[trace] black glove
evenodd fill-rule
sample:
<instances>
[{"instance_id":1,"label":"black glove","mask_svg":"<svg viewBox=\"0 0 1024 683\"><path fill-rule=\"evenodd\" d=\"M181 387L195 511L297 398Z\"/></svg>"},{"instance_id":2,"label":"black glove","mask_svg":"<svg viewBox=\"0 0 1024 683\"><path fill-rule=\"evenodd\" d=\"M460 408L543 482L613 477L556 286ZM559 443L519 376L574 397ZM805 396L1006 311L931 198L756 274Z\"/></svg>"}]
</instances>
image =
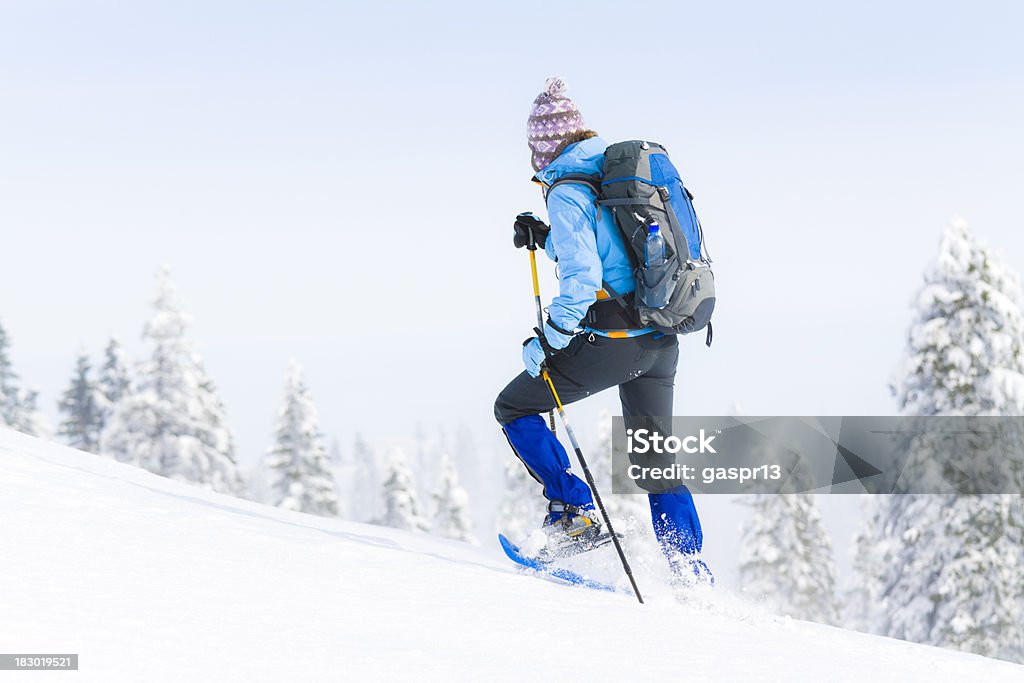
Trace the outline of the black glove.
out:
<instances>
[{"instance_id":1,"label":"black glove","mask_svg":"<svg viewBox=\"0 0 1024 683\"><path fill-rule=\"evenodd\" d=\"M514 244L516 248L526 247L532 250L537 247L544 248L550 227L529 211L517 215L514 227Z\"/></svg>"}]
</instances>

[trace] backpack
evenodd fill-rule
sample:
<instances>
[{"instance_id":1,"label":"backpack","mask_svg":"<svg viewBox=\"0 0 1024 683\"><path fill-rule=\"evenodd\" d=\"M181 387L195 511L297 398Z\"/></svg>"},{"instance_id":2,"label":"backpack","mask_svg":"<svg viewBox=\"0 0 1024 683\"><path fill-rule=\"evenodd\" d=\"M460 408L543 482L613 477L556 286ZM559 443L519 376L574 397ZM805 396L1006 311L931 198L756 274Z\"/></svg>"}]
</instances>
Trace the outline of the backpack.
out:
<instances>
[{"instance_id":1,"label":"backpack","mask_svg":"<svg viewBox=\"0 0 1024 683\"><path fill-rule=\"evenodd\" d=\"M548 189L548 195L558 184L573 183L588 185L595 194L596 205L610 210L626 245L636 280L636 292L632 302L633 313L642 326L651 326L666 334L687 334L707 328L706 343L710 347L713 333L711 318L716 303L715 286L710 257L705 249L702 229L692 204L693 196L684 185L665 148L657 143L636 140L613 144L606 149L602 175L568 174L555 181ZM645 245L652 222L657 222L665 242L666 259L663 263L649 267L645 263ZM604 282L603 288L625 309L631 306ZM668 303L660 307L649 306L657 297L664 301L666 289Z\"/></svg>"}]
</instances>

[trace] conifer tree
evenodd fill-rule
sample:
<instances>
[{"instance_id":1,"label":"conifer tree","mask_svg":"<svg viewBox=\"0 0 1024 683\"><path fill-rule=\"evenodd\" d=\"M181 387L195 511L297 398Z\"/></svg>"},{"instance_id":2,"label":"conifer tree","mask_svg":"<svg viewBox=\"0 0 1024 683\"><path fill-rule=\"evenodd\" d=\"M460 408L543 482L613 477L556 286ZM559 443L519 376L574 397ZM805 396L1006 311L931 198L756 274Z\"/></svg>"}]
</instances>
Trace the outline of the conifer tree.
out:
<instances>
[{"instance_id":1,"label":"conifer tree","mask_svg":"<svg viewBox=\"0 0 1024 683\"><path fill-rule=\"evenodd\" d=\"M288 366L283 401L279 411L274 444L264 461L271 474L272 504L282 508L324 516L338 516L338 495L328 459L319 429L317 412L310 393L304 382L302 367L293 359Z\"/></svg>"},{"instance_id":2,"label":"conifer tree","mask_svg":"<svg viewBox=\"0 0 1024 683\"><path fill-rule=\"evenodd\" d=\"M835 591L836 573L830 541L824 529L814 496L806 493L789 494L766 493L750 495L745 501L751 510L751 516L741 525L740 580L744 593L765 602L783 613L796 618L830 624L839 622Z\"/></svg>"},{"instance_id":3,"label":"conifer tree","mask_svg":"<svg viewBox=\"0 0 1024 683\"><path fill-rule=\"evenodd\" d=\"M14 371L9 352L10 348L10 340L1 321L0 323L0 424L30 435L44 436L46 429L37 410L37 391L20 386L19 377Z\"/></svg>"},{"instance_id":4,"label":"conifer tree","mask_svg":"<svg viewBox=\"0 0 1024 683\"><path fill-rule=\"evenodd\" d=\"M330 463L335 466L347 464L346 458L339 441L336 437L332 437L329 444L328 451L328 458Z\"/></svg>"},{"instance_id":5,"label":"conifer tree","mask_svg":"<svg viewBox=\"0 0 1024 683\"><path fill-rule=\"evenodd\" d=\"M99 453L99 440L103 422L103 408L105 400L91 375L92 368L88 355L82 352L77 359L75 373L59 404L59 411L63 417L58 433L69 446L91 453Z\"/></svg>"},{"instance_id":6,"label":"conifer tree","mask_svg":"<svg viewBox=\"0 0 1024 683\"><path fill-rule=\"evenodd\" d=\"M407 530L429 531L429 527L422 510L404 454L396 449L392 454L387 470L387 475L383 484L384 512L377 524Z\"/></svg>"},{"instance_id":7,"label":"conifer tree","mask_svg":"<svg viewBox=\"0 0 1024 683\"><path fill-rule=\"evenodd\" d=\"M103 452L161 475L202 485L215 491L239 495L244 490L234 457L233 438L226 424L223 404L188 336L191 319L184 313L166 267L159 274L155 312L144 329L143 338L152 345L152 354L138 369L137 379L120 399L104 430L101 442Z\"/></svg>"},{"instance_id":8,"label":"conifer tree","mask_svg":"<svg viewBox=\"0 0 1024 683\"><path fill-rule=\"evenodd\" d=\"M481 455L480 448L473 432L467 425L460 423L455 430L451 452L454 465L459 474L460 481L465 488L473 494L474 501L483 499L482 492L484 488L484 469L489 474L494 471L489 465L489 459Z\"/></svg>"},{"instance_id":9,"label":"conifer tree","mask_svg":"<svg viewBox=\"0 0 1024 683\"><path fill-rule=\"evenodd\" d=\"M875 546L883 536L870 524L863 524L861 528L855 535L852 550L852 571L844 589L843 610L843 623L845 627L868 633L883 634L879 608L876 602L882 594L881 576L882 572L878 564L881 560L881 554ZM865 494L860 497L861 519L872 520L872 524L881 518L877 508L886 503L887 496Z\"/></svg>"},{"instance_id":10,"label":"conifer tree","mask_svg":"<svg viewBox=\"0 0 1024 683\"><path fill-rule=\"evenodd\" d=\"M857 564L861 571L877 574L877 581L865 583L878 594L872 596L874 629L889 636L1020 661L1024 660L1024 568L1021 547L1024 513L1020 496L977 492L984 495L930 495L914 493L879 497L864 534L874 542L864 544ZM902 415L1024 415L1024 320L1020 311L1021 295L1019 278L958 220L943 233L938 257L925 273L925 282L915 298L905 360L893 388ZM936 473L930 452L913 449L902 478L907 481ZM1021 489L1020 470L1005 471L1016 491ZM964 449L963 457L977 455L970 449Z\"/></svg>"},{"instance_id":11,"label":"conifer tree","mask_svg":"<svg viewBox=\"0 0 1024 683\"><path fill-rule=\"evenodd\" d=\"M469 496L466 490L460 485L457 471L450 457L444 452L440 461L441 479L439 489L435 494L436 512L433 530L435 534L445 537L474 544L479 544L473 533L469 510Z\"/></svg>"},{"instance_id":12,"label":"conifer tree","mask_svg":"<svg viewBox=\"0 0 1024 683\"><path fill-rule=\"evenodd\" d=\"M381 474L378 464L376 452L358 432L354 438L351 455L353 473L349 480L342 482L341 495L351 501L350 518L354 521L373 523L378 519L381 508L381 499L380 492L382 487Z\"/></svg>"},{"instance_id":13,"label":"conifer tree","mask_svg":"<svg viewBox=\"0 0 1024 683\"><path fill-rule=\"evenodd\" d=\"M130 386L129 364L122 347L116 338L111 338L104 351L104 362L100 369L99 377L97 383L104 400L103 425L113 412L116 405L129 390Z\"/></svg>"}]
</instances>

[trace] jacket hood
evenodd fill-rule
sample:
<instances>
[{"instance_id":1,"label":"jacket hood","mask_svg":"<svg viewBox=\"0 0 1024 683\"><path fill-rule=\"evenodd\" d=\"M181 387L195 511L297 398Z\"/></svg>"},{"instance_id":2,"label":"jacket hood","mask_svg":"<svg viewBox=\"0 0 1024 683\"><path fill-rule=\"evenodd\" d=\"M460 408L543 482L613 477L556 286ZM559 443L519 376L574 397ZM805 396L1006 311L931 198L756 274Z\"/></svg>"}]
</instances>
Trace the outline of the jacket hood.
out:
<instances>
[{"instance_id":1,"label":"jacket hood","mask_svg":"<svg viewBox=\"0 0 1024 683\"><path fill-rule=\"evenodd\" d=\"M594 137L570 145L550 164L535 175L534 179L546 185L550 185L559 178L571 173L598 174L602 172L605 151L609 145L600 137Z\"/></svg>"}]
</instances>

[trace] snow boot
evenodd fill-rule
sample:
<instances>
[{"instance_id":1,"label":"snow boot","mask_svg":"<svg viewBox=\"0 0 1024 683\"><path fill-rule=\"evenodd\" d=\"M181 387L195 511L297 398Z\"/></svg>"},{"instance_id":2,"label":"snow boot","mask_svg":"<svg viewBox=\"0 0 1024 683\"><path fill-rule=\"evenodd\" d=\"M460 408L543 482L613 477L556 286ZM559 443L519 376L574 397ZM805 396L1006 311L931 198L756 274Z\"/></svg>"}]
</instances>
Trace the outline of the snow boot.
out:
<instances>
[{"instance_id":1,"label":"snow boot","mask_svg":"<svg viewBox=\"0 0 1024 683\"><path fill-rule=\"evenodd\" d=\"M550 501L548 511L541 528L547 536L547 542L539 556L546 560L571 556L599 547L610 541L610 536L602 531L602 524L594 515L592 509L584 509L557 501Z\"/></svg>"},{"instance_id":2,"label":"snow boot","mask_svg":"<svg viewBox=\"0 0 1024 683\"><path fill-rule=\"evenodd\" d=\"M679 486L667 492L649 495L649 500L654 531L674 577L679 587L691 586L697 584L714 585L714 577L707 565L700 557L703 538L700 522L689 490L684 486Z\"/></svg>"}]
</instances>

